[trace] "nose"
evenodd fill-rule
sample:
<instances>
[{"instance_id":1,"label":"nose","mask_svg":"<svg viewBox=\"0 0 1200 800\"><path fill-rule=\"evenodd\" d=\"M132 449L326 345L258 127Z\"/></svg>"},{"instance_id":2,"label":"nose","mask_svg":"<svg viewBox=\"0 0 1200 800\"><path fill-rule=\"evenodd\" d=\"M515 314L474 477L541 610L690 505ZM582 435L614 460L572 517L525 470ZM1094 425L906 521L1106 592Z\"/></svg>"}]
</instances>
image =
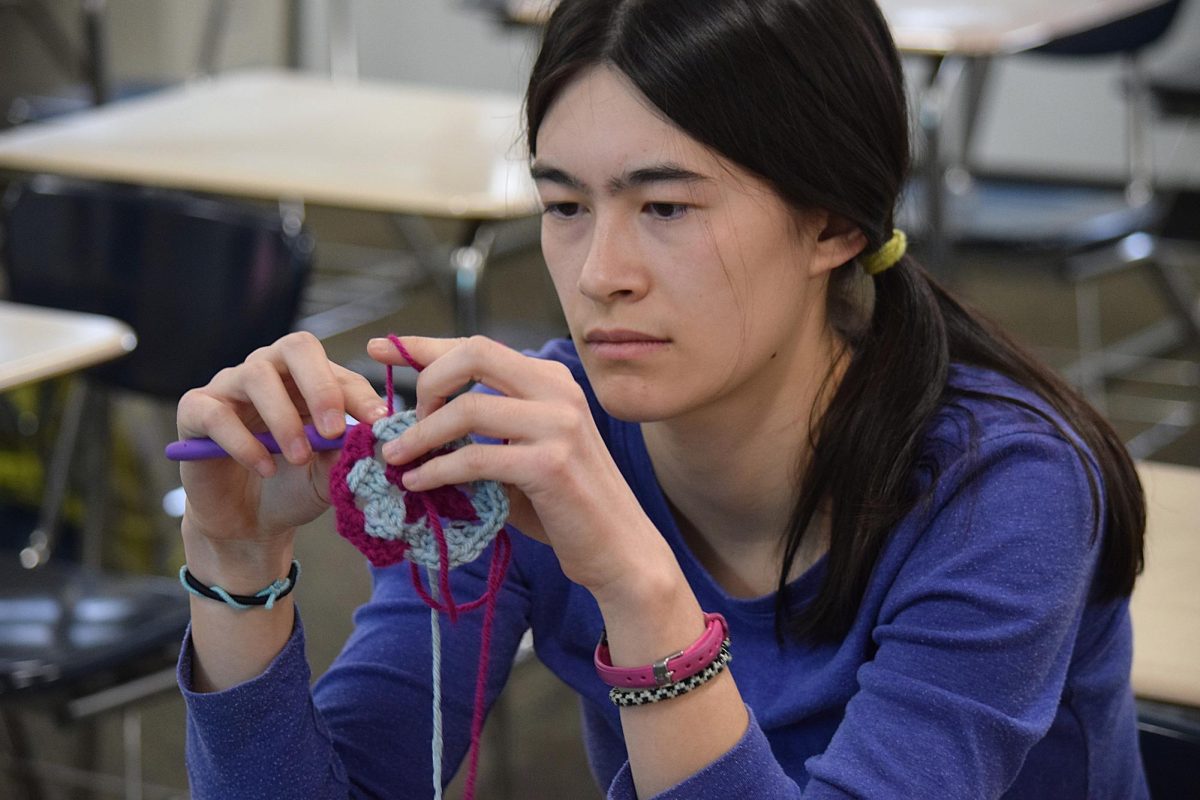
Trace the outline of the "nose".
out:
<instances>
[{"instance_id":1,"label":"nose","mask_svg":"<svg viewBox=\"0 0 1200 800\"><path fill-rule=\"evenodd\" d=\"M624 223L614 215L604 217L597 215L587 253L577 283L579 291L585 296L598 303L609 303L621 300L630 301L644 296L648 287L648 275L639 256L640 250L635 226Z\"/></svg>"}]
</instances>

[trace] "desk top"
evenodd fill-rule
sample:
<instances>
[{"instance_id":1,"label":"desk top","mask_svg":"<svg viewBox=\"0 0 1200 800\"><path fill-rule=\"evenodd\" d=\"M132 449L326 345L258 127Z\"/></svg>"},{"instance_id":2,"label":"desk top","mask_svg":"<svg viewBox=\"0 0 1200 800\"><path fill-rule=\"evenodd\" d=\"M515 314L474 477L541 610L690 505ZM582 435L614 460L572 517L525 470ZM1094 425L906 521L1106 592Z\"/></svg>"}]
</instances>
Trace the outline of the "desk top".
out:
<instances>
[{"instance_id":1,"label":"desk top","mask_svg":"<svg viewBox=\"0 0 1200 800\"><path fill-rule=\"evenodd\" d=\"M1144 485L1148 509L1148 523L1145 573L1138 579L1131 603L1134 631L1133 686L1139 697L1200 707L1200 591L1196 588L1200 580L1200 469L1143 461L1138 468Z\"/></svg>"},{"instance_id":2,"label":"desk top","mask_svg":"<svg viewBox=\"0 0 1200 800\"><path fill-rule=\"evenodd\" d=\"M57 310L0 301L0 391L97 364L132 351L137 339L130 328L120 321L102 316Z\"/></svg>"},{"instance_id":3,"label":"desk top","mask_svg":"<svg viewBox=\"0 0 1200 800\"><path fill-rule=\"evenodd\" d=\"M520 97L395 84L336 83L322 76L274 71L256 71L231 74L0 133L0 167L272 200L283 199L351 208L455 218L500 219L532 214L538 207L520 136Z\"/></svg>"},{"instance_id":4,"label":"desk top","mask_svg":"<svg viewBox=\"0 0 1200 800\"><path fill-rule=\"evenodd\" d=\"M877 0L890 24L897 47L902 51L916 53L974 55L997 55L1021 52L1064 36L1094 28L1102 24L1163 4L1167 0ZM529 25L544 24L557 0L510 0L509 13L512 20Z\"/></svg>"}]
</instances>

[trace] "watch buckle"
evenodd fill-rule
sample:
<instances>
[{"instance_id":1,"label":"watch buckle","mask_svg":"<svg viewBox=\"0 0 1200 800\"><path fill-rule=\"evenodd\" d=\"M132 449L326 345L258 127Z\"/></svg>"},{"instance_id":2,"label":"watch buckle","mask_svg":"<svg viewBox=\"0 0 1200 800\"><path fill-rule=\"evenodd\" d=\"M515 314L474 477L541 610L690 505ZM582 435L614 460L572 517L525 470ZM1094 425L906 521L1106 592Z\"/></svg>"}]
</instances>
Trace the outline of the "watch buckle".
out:
<instances>
[{"instance_id":1,"label":"watch buckle","mask_svg":"<svg viewBox=\"0 0 1200 800\"><path fill-rule=\"evenodd\" d=\"M683 651L678 651L652 664L652 669L656 687L662 687L668 685L673 682L673 670L668 668L667 662L683 655Z\"/></svg>"}]
</instances>

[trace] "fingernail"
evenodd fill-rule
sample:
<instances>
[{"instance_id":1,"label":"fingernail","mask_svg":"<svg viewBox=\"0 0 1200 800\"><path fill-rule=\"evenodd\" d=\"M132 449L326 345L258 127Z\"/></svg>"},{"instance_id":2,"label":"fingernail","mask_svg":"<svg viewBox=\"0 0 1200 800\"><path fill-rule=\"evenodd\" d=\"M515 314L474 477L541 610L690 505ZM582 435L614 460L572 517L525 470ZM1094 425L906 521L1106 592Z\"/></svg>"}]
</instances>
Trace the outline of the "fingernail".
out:
<instances>
[{"instance_id":1,"label":"fingernail","mask_svg":"<svg viewBox=\"0 0 1200 800\"><path fill-rule=\"evenodd\" d=\"M418 491L423 488L422 479L422 470L418 469L416 470L410 470L404 473L401 477L402 483L406 489L413 491Z\"/></svg>"},{"instance_id":2,"label":"fingernail","mask_svg":"<svg viewBox=\"0 0 1200 800\"><path fill-rule=\"evenodd\" d=\"M387 406L381 405L372 410L372 421L376 421L385 417L388 415L388 411Z\"/></svg>"},{"instance_id":3,"label":"fingernail","mask_svg":"<svg viewBox=\"0 0 1200 800\"><path fill-rule=\"evenodd\" d=\"M275 463L273 459L267 458L258 461L255 465L255 471L264 479L272 477L275 473Z\"/></svg>"},{"instance_id":4,"label":"fingernail","mask_svg":"<svg viewBox=\"0 0 1200 800\"><path fill-rule=\"evenodd\" d=\"M387 442L381 447L381 452L385 459L392 460L398 455L403 452L404 446L399 438Z\"/></svg>"},{"instance_id":5,"label":"fingernail","mask_svg":"<svg viewBox=\"0 0 1200 800\"><path fill-rule=\"evenodd\" d=\"M306 462L310 455L310 448L306 439L300 438L292 439L288 446L288 452L292 460L296 462Z\"/></svg>"},{"instance_id":6,"label":"fingernail","mask_svg":"<svg viewBox=\"0 0 1200 800\"><path fill-rule=\"evenodd\" d=\"M321 421L321 431L326 438L335 438L344 426L344 414L331 410L322 414Z\"/></svg>"}]
</instances>

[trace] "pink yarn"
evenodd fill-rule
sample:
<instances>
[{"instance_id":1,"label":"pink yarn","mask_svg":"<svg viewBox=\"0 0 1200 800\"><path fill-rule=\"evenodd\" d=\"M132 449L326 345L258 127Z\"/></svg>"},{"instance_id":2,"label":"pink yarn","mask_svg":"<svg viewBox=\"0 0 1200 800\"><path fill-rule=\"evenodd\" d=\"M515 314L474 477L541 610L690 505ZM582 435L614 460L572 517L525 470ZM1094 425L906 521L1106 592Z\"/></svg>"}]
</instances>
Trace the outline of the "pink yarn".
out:
<instances>
[{"instance_id":1,"label":"pink yarn","mask_svg":"<svg viewBox=\"0 0 1200 800\"><path fill-rule=\"evenodd\" d=\"M416 592L428 606L456 622L458 614L486 605L482 629L473 711L468 773L464 793L466 800L474 797L486 697L486 679L497 599L511 560L511 541L505 527L497 533L485 591L479 598L461 605L455 602L449 584L449 553L441 520L479 521L475 509L467 495L457 487L449 486L421 492L404 490L401 480L404 473L447 451L442 448L405 465L388 465L385 470L386 479L408 496L404 523L412 525L424 517L434 534L439 552L438 588L442 602L436 601L424 587L418 565L410 561L411 579ZM350 471L359 460L375 457L376 439L370 425L354 426L347 434L341 456L331 472L330 487L338 533L352 543L377 567L392 566L405 558L410 546L401 539L387 540L366 534L364 513L358 508L347 481ZM418 371L423 369L394 334L388 334L389 339L408 363ZM394 414L392 365L386 367L387 414Z\"/></svg>"}]
</instances>

